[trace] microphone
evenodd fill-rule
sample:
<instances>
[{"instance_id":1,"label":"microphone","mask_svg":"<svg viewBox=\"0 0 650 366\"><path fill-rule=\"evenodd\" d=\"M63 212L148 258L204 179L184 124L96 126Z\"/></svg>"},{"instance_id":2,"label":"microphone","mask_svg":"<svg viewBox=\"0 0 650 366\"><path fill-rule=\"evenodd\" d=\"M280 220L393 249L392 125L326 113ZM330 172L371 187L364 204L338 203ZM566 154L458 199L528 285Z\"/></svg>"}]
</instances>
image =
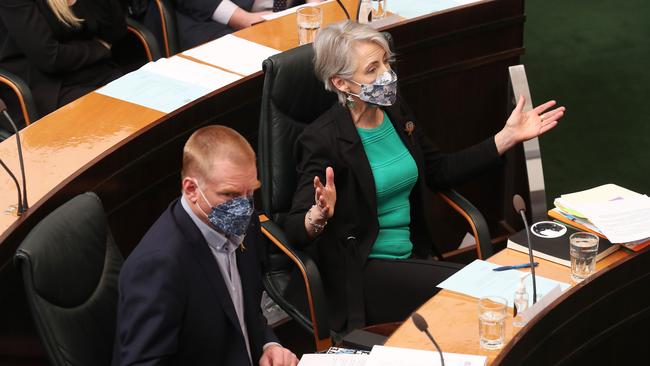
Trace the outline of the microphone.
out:
<instances>
[{"instance_id":1,"label":"microphone","mask_svg":"<svg viewBox=\"0 0 650 366\"><path fill-rule=\"evenodd\" d=\"M345 14L347 19L350 20L350 16L346 8L342 3L341 0L336 0L337 4L341 7Z\"/></svg>"},{"instance_id":2,"label":"microphone","mask_svg":"<svg viewBox=\"0 0 650 366\"><path fill-rule=\"evenodd\" d=\"M15 124L13 120L7 112L7 108L5 102L0 98L0 110L4 115L11 125L14 131L16 140L19 162L21 172L22 182L22 199L19 200L18 205L18 210L17 214L19 216L27 210L29 206L28 205L26 189L26 183L24 163L21 144L19 131ZM13 176L4 163L3 162L3 167L7 170L16 182L17 186L18 185L17 180ZM18 187L19 197L20 198L20 191L19 187Z\"/></svg>"},{"instance_id":3,"label":"microphone","mask_svg":"<svg viewBox=\"0 0 650 366\"><path fill-rule=\"evenodd\" d=\"M434 345L438 352L440 356L441 366L445 366L443 355L441 349L430 333L428 329L428 325L425 319L419 314L416 312L411 315L411 318L417 329L425 333Z\"/></svg>"},{"instance_id":4,"label":"microphone","mask_svg":"<svg viewBox=\"0 0 650 366\"><path fill-rule=\"evenodd\" d=\"M21 192L19 184L15 176L2 160L1 158L0 161L0 165L3 167L14 182L16 186L18 197L18 204L17 213L19 217L22 212L24 212L22 204Z\"/></svg>"},{"instance_id":5,"label":"microphone","mask_svg":"<svg viewBox=\"0 0 650 366\"><path fill-rule=\"evenodd\" d=\"M513 204L515 211L520 214L524 223L527 236L528 252L531 271L531 275L533 283L533 304L535 304L537 300L536 284L535 267L533 257L531 241L530 236L530 232L525 214L526 208L525 202L521 196L516 193L513 197Z\"/></svg>"}]
</instances>

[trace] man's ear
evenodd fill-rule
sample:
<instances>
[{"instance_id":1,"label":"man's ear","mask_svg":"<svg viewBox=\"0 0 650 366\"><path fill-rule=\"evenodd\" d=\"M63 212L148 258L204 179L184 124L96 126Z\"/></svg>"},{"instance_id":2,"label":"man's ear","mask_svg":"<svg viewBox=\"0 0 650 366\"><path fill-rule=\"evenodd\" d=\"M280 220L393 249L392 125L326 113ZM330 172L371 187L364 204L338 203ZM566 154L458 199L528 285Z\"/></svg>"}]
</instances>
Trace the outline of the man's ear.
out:
<instances>
[{"instance_id":1,"label":"man's ear","mask_svg":"<svg viewBox=\"0 0 650 366\"><path fill-rule=\"evenodd\" d=\"M344 79L339 76L333 76L332 78L331 76L331 81L335 88L344 93L349 93L350 91L349 87Z\"/></svg>"},{"instance_id":2,"label":"man's ear","mask_svg":"<svg viewBox=\"0 0 650 366\"><path fill-rule=\"evenodd\" d=\"M184 177L182 180L182 189L183 193L192 204L195 204L199 198L200 192L199 194L199 189L196 182L196 179L189 177Z\"/></svg>"}]
</instances>

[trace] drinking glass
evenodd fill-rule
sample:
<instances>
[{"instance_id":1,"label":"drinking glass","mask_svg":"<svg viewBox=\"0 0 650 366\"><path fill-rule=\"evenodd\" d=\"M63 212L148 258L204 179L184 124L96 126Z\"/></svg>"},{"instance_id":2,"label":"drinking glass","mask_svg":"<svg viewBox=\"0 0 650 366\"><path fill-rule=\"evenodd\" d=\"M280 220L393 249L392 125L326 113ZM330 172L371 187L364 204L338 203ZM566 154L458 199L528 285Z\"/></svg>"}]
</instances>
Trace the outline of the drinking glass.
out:
<instances>
[{"instance_id":1,"label":"drinking glass","mask_svg":"<svg viewBox=\"0 0 650 366\"><path fill-rule=\"evenodd\" d=\"M299 44L302 45L313 42L316 35L321 26L322 20L322 10L316 6L306 6L297 9L296 13L297 17L297 21Z\"/></svg>"},{"instance_id":2,"label":"drinking glass","mask_svg":"<svg viewBox=\"0 0 650 366\"><path fill-rule=\"evenodd\" d=\"M572 280L576 282L580 282L594 273L595 269L596 257L598 251L599 237L593 234L586 232L578 232L571 235L569 239L570 243L571 273Z\"/></svg>"},{"instance_id":3,"label":"drinking glass","mask_svg":"<svg viewBox=\"0 0 650 366\"><path fill-rule=\"evenodd\" d=\"M386 7L386 1L388 0L371 0L372 6L372 18L373 20L380 19L385 17L387 12Z\"/></svg>"},{"instance_id":4,"label":"drinking glass","mask_svg":"<svg viewBox=\"0 0 650 366\"><path fill-rule=\"evenodd\" d=\"M503 347L505 340L505 324L507 304L506 299L495 296L489 296L479 299L478 306L479 330L480 347L490 350L499 349Z\"/></svg>"}]
</instances>

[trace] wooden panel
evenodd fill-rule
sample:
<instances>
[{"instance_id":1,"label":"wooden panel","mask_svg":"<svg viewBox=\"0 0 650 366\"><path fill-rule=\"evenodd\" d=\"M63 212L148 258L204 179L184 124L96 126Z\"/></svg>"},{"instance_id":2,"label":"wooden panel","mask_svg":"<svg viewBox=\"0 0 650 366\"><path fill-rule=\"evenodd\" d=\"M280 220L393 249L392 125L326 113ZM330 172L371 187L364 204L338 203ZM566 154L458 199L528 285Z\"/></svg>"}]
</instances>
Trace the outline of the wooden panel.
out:
<instances>
[{"instance_id":1,"label":"wooden panel","mask_svg":"<svg viewBox=\"0 0 650 366\"><path fill-rule=\"evenodd\" d=\"M498 356L499 351L489 351L479 348L477 304L477 299L447 290L443 290L417 310L428 322L430 331L444 352L487 355L489 364ZM407 320L387 341L385 345L419 349L435 350L426 335L415 328L411 320ZM570 280L570 268L537 258L540 263L535 274L574 285ZM527 254L505 249L489 259L489 261L500 265L504 265L528 262ZM623 251L618 251L597 263L597 271L619 264L629 256ZM512 317L506 317L506 342L510 341L520 329L512 327Z\"/></svg>"}]
</instances>

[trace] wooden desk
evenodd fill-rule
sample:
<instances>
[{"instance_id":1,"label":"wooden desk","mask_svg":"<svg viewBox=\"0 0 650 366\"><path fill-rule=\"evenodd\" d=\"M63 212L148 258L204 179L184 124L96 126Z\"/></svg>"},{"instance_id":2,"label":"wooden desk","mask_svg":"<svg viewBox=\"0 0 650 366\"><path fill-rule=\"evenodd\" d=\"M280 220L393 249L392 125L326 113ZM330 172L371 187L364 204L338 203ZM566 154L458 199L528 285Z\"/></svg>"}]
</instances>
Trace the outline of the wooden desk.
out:
<instances>
[{"instance_id":1,"label":"wooden desk","mask_svg":"<svg viewBox=\"0 0 650 366\"><path fill-rule=\"evenodd\" d=\"M477 299L472 297L446 290L442 290L430 300L417 310L428 322L430 331L444 352L487 355L489 365L499 354L501 350L488 351L480 348L478 333ZM409 319L390 336L385 345L391 346L431 350L435 350L426 335L415 328L413 322ZM542 259L536 258L541 264L535 269L537 275L575 285L570 279L570 268L551 262ZM489 258L490 262L502 265L509 265L528 261L528 254L506 249ZM619 250L597 263L597 272L607 267L616 265L629 256L624 250ZM512 327L512 317L507 317L506 324L506 343L512 340L521 328Z\"/></svg>"},{"instance_id":2,"label":"wooden desk","mask_svg":"<svg viewBox=\"0 0 650 366\"><path fill-rule=\"evenodd\" d=\"M33 123L22 131L30 210L20 218L1 212L17 203L13 183L5 174L0 174L0 321L0 356L3 352L2 334L13 336L18 328L30 323L21 294L21 285L10 261L20 242L41 219L70 198L85 191L96 191L104 204L115 239L124 255L128 255L148 228L179 191L182 146L192 132L205 125L217 123L234 127L256 147L263 74L258 72L211 93L171 113L166 114L94 93L89 94ZM398 54L396 66L401 90L424 129L443 150L453 150L473 144L491 136L502 127L508 112L506 104L508 87L507 66L516 64L523 53L523 0L485 0L477 3L404 21L389 27ZM459 189L485 214L493 234L503 232L502 221L518 222L508 218L512 193L526 194L527 184L521 151L514 151L507 169L487 174ZM240 31L236 35L281 50L297 46L295 18L290 15ZM441 203L432 215L438 219L431 223L439 233L466 231L465 223ZM14 172L19 172L14 142L12 138L0 144L0 155ZM343 13L333 3L325 5L325 23L343 19ZM443 238L439 242L458 243L460 238ZM343 0L349 9L355 9L354 0Z\"/></svg>"},{"instance_id":3,"label":"wooden desk","mask_svg":"<svg viewBox=\"0 0 650 366\"><path fill-rule=\"evenodd\" d=\"M0 267L9 262L17 246L33 226L56 207L77 194L89 190L96 192L103 200L117 241L124 253L128 253L170 200L177 195L182 144L193 131L206 124L220 123L236 128L256 147L260 99L263 81L262 73L256 73L209 94L171 113L165 114L95 93L91 93L41 119L22 131L30 210L21 218L2 212L17 203L13 183L4 173L0 175ZM502 127L507 115L507 66L517 63L523 51L523 0L486 0L478 3L405 21L389 27L398 55L397 68L401 90L424 129L443 150L454 150L473 144L491 136ZM517 227L517 218L511 219L510 198L515 191L525 196L527 181L521 151L513 151L506 169L488 173L459 188L486 216L492 233L496 236L504 232L502 222ZM236 35L282 50L297 46L295 16L290 15L240 31ZM455 244L461 239L451 235L467 231L466 224L443 204L435 205L431 224L442 237L436 238L439 243ZM14 172L18 172L15 142L12 138L0 144L0 155ZM343 12L333 3L325 4L325 23L343 19ZM349 9L354 9L354 0L344 0Z\"/></svg>"}]
</instances>

